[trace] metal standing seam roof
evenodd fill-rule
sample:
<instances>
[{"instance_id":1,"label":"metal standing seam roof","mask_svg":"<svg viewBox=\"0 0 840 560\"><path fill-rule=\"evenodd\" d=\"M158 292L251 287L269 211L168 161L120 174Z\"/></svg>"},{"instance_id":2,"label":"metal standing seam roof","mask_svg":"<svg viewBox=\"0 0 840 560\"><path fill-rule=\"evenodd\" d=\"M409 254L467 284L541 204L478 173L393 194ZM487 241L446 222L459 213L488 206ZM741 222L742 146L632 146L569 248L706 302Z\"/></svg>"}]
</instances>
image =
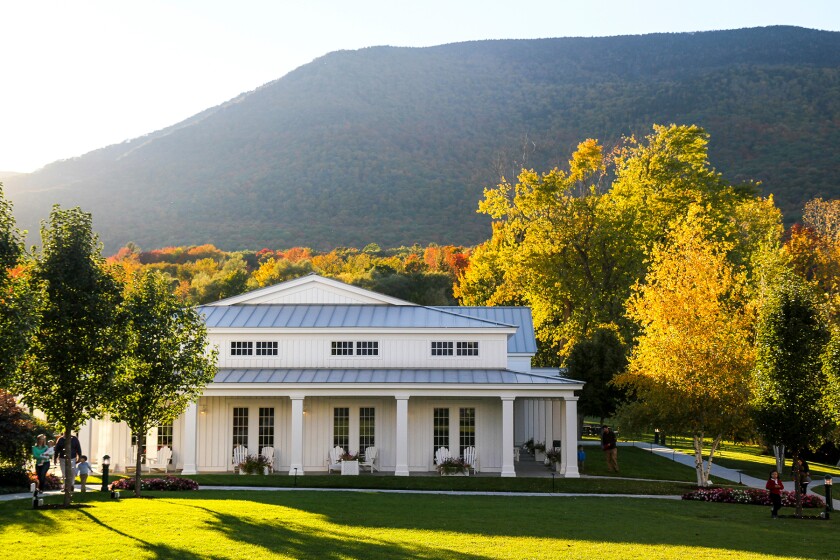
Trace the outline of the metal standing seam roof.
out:
<instances>
[{"instance_id":1,"label":"metal standing seam roof","mask_svg":"<svg viewBox=\"0 0 840 560\"><path fill-rule=\"evenodd\" d=\"M204 316L207 328L420 328L514 328L518 325L504 323L484 318L457 313L457 308L436 308L420 306L349 304L237 304L228 306L202 306L197 309Z\"/></svg>"},{"instance_id":2,"label":"metal standing seam roof","mask_svg":"<svg viewBox=\"0 0 840 560\"><path fill-rule=\"evenodd\" d=\"M212 383L232 383L323 384L464 384L468 385L483 384L543 384L560 385L579 384L580 382L560 377L525 373L502 369L331 369L276 369L272 368L260 369L219 369Z\"/></svg>"},{"instance_id":3,"label":"metal standing seam roof","mask_svg":"<svg viewBox=\"0 0 840 560\"><path fill-rule=\"evenodd\" d=\"M527 307L508 306L492 307L468 306L435 306L436 309L493 322L517 326L517 331L508 341L508 353L516 353L535 354L537 350L531 309Z\"/></svg>"}]
</instances>

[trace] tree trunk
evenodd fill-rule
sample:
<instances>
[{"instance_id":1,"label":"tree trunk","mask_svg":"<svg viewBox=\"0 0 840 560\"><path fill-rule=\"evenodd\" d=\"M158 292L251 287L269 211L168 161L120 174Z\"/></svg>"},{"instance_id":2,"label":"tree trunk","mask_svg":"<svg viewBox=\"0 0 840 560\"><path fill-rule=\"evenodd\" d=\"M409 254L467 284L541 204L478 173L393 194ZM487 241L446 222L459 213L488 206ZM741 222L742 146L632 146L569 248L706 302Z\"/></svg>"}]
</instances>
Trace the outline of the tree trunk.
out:
<instances>
[{"instance_id":1,"label":"tree trunk","mask_svg":"<svg viewBox=\"0 0 840 560\"><path fill-rule=\"evenodd\" d=\"M719 446L722 439L722 434L718 434L713 441L711 446L705 474L705 479L708 485L711 477L711 472L713 461L713 457Z\"/></svg>"},{"instance_id":2,"label":"tree trunk","mask_svg":"<svg viewBox=\"0 0 840 560\"><path fill-rule=\"evenodd\" d=\"M72 431L68 428L66 428L64 434L64 471L65 475L64 482L64 506L70 506L72 502L73 485L75 477L72 467Z\"/></svg>"},{"instance_id":3,"label":"tree trunk","mask_svg":"<svg viewBox=\"0 0 840 560\"><path fill-rule=\"evenodd\" d=\"M776 469L779 475L780 480L783 474L784 464L785 445L773 445L773 449L774 455L776 462Z\"/></svg>"},{"instance_id":4,"label":"tree trunk","mask_svg":"<svg viewBox=\"0 0 840 560\"><path fill-rule=\"evenodd\" d=\"M703 466L702 449L703 434L693 434L693 440L695 455L695 466L697 478L697 483L699 487L705 487L707 483Z\"/></svg>"},{"instance_id":5,"label":"tree trunk","mask_svg":"<svg viewBox=\"0 0 840 560\"><path fill-rule=\"evenodd\" d=\"M800 451L797 449L792 450L792 468L795 496L795 514L798 518L802 516L801 472L799 462Z\"/></svg>"},{"instance_id":6,"label":"tree trunk","mask_svg":"<svg viewBox=\"0 0 840 560\"><path fill-rule=\"evenodd\" d=\"M134 492L136 497L141 497L141 469L142 447L140 444L140 440L138 437L137 451L135 467L136 467L135 474L135 490Z\"/></svg>"}]
</instances>

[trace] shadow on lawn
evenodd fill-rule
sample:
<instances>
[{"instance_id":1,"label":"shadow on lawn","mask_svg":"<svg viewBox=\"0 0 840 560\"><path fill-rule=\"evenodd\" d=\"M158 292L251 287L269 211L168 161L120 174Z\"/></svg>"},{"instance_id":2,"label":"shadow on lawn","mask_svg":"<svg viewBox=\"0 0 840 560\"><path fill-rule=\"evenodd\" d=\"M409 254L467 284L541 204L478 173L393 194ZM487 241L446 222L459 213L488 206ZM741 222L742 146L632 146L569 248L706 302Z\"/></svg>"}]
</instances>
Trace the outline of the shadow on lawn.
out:
<instances>
[{"instance_id":1,"label":"shadow on lawn","mask_svg":"<svg viewBox=\"0 0 840 560\"><path fill-rule=\"evenodd\" d=\"M232 541L245 543L262 547L271 552L297 558L317 558L321 560L384 558L390 560L398 560L454 558L468 560L487 560L485 556L471 554L419 545L409 546L397 544L370 536L363 538L350 538L345 535L337 536L329 532L304 526L296 522L287 523L281 518L277 518L275 522L260 522L217 511L211 508L173 501L170 503L203 511L213 518L208 527L223 534Z\"/></svg>"},{"instance_id":2,"label":"shadow on lawn","mask_svg":"<svg viewBox=\"0 0 840 560\"><path fill-rule=\"evenodd\" d=\"M163 544L154 544L138 538L114 528L102 521L91 513L80 509L80 513L96 524L123 537L139 543L142 548L155 555L156 558L165 559L177 558L192 559L197 559L206 557L194 554L182 548L177 548Z\"/></svg>"},{"instance_id":3,"label":"shadow on lawn","mask_svg":"<svg viewBox=\"0 0 840 560\"><path fill-rule=\"evenodd\" d=\"M510 537L557 539L636 545L694 547L796 558L819 557L834 553L840 544L835 522L819 523L794 520L771 520L768 508L748 505L650 500L643 501L614 498L531 498L408 495L377 495L377 500L367 500L364 495L354 494L349 497L333 494L317 496L307 493L263 493L252 498L264 504L291 508L321 517L335 525L369 528L371 533L378 529L413 530L442 533L436 538L443 540L446 532L477 535L483 538ZM338 536L297 523L285 524L281 517L275 523L249 520L194 504L185 504L176 500L172 502L206 511L214 517L213 528L231 539L254 544L295 557L350 558L485 558L480 556L422 546L403 546L371 537L363 540ZM198 499L219 499L219 493L212 496L200 493ZM238 493L236 500L248 500L248 496ZM810 552L803 556L803 547Z\"/></svg>"}]
</instances>

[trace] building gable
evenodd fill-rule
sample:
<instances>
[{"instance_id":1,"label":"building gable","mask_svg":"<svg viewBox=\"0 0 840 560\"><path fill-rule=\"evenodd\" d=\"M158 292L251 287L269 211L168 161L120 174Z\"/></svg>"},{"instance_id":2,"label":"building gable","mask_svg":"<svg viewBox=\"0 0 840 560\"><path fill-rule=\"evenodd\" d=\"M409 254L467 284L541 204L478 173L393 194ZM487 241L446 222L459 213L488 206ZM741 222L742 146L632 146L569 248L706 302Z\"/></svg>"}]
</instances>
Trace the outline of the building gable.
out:
<instances>
[{"instance_id":1,"label":"building gable","mask_svg":"<svg viewBox=\"0 0 840 560\"><path fill-rule=\"evenodd\" d=\"M312 274L306 276L208 304L210 306L227 306L241 304L339 304L396 305L400 306L415 305L409 302L367 290L338 281Z\"/></svg>"}]
</instances>

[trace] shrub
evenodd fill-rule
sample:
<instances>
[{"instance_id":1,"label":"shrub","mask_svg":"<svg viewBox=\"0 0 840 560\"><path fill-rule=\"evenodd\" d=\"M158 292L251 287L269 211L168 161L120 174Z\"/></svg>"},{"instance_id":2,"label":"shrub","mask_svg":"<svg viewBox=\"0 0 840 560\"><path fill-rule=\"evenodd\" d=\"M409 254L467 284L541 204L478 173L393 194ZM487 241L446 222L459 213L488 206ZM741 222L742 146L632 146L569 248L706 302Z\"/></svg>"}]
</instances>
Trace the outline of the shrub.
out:
<instances>
[{"instance_id":1,"label":"shrub","mask_svg":"<svg viewBox=\"0 0 840 560\"><path fill-rule=\"evenodd\" d=\"M14 466L7 466L3 467L0 467L0 488L19 489L28 489L30 484L30 479L26 472L23 468Z\"/></svg>"},{"instance_id":2,"label":"shrub","mask_svg":"<svg viewBox=\"0 0 840 560\"><path fill-rule=\"evenodd\" d=\"M745 489L725 488L711 488L705 489L701 488L684 494L681 499L725 503L737 503L770 506L769 491L762 489L749 488ZM803 495L802 504L804 508L825 508L825 503L821 497L814 495ZM795 492L782 491L782 507L795 507Z\"/></svg>"},{"instance_id":3,"label":"shrub","mask_svg":"<svg viewBox=\"0 0 840 560\"><path fill-rule=\"evenodd\" d=\"M141 479L141 490L160 491L175 491L198 490L199 486L195 481L185 478L167 476L164 478L151 478ZM112 490L135 490L135 477L117 480L108 486Z\"/></svg>"}]
</instances>

